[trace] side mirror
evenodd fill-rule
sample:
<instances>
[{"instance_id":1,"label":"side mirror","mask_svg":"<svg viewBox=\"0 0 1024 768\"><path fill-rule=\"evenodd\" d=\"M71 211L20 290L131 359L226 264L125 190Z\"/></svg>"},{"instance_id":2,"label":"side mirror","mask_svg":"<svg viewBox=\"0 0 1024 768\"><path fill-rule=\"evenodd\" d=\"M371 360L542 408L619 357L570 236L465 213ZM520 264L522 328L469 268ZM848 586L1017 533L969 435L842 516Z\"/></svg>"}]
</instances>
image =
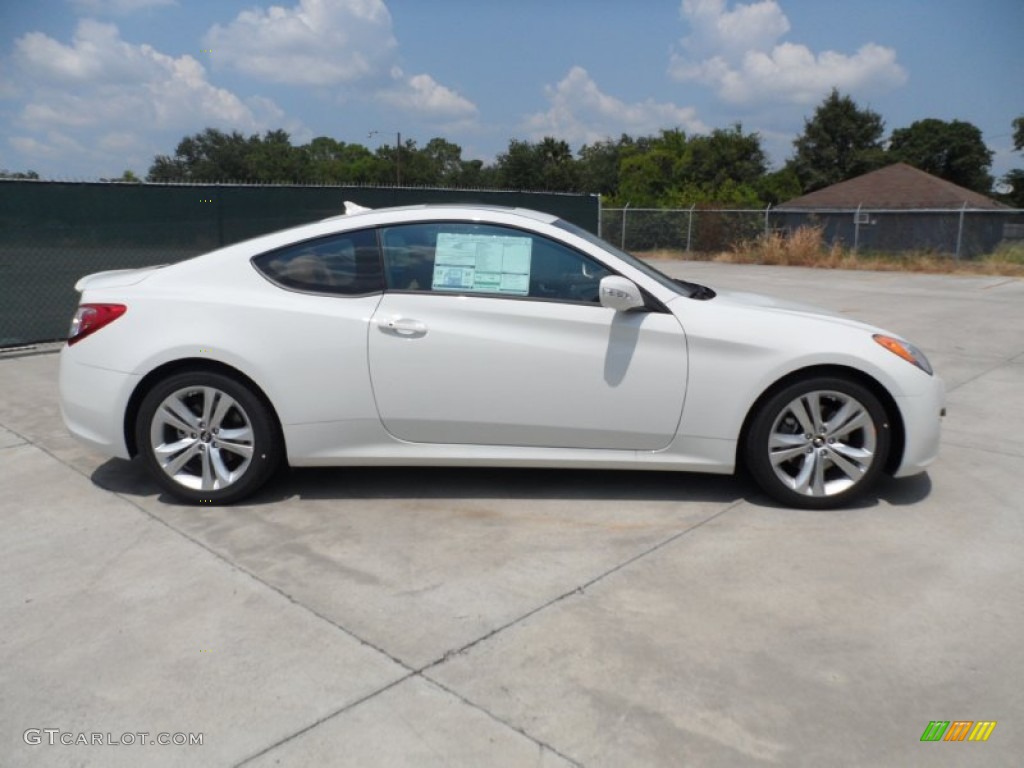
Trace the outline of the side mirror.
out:
<instances>
[{"instance_id":1,"label":"side mirror","mask_svg":"<svg viewBox=\"0 0 1024 768\"><path fill-rule=\"evenodd\" d=\"M619 312L624 312L645 306L645 302L640 290L634 282L621 276L611 275L601 279L599 286L599 296L601 305Z\"/></svg>"}]
</instances>

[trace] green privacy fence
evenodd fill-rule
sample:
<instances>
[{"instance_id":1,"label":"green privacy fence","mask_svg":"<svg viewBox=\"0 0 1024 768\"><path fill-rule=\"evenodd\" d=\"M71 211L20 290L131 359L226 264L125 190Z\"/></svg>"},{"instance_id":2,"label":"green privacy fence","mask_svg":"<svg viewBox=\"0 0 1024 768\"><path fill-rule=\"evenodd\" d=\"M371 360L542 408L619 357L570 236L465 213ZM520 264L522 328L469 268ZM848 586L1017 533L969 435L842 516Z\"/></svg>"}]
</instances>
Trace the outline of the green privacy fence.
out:
<instances>
[{"instance_id":1,"label":"green privacy fence","mask_svg":"<svg viewBox=\"0 0 1024 768\"><path fill-rule=\"evenodd\" d=\"M78 298L72 286L81 276L100 271L170 263L257 235L343 213L346 199L370 208L427 203L474 203L531 208L555 214L596 233L599 225L599 197L586 195L477 190L347 187L122 184L0 180L0 348L64 338Z\"/></svg>"}]
</instances>

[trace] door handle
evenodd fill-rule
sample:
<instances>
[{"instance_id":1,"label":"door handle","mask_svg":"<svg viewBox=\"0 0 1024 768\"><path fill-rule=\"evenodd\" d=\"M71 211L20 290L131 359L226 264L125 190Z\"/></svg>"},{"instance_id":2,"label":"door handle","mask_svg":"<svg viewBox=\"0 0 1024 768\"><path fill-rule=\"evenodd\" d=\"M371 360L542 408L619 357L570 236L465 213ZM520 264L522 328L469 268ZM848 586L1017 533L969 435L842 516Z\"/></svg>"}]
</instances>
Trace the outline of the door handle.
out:
<instances>
[{"instance_id":1,"label":"door handle","mask_svg":"<svg viewBox=\"0 0 1024 768\"><path fill-rule=\"evenodd\" d=\"M391 318L383 318L378 321L379 327L383 330L390 331L399 335L406 336L420 336L425 335L427 331L427 327L423 322L409 318L397 317Z\"/></svg>"}]
</instances>

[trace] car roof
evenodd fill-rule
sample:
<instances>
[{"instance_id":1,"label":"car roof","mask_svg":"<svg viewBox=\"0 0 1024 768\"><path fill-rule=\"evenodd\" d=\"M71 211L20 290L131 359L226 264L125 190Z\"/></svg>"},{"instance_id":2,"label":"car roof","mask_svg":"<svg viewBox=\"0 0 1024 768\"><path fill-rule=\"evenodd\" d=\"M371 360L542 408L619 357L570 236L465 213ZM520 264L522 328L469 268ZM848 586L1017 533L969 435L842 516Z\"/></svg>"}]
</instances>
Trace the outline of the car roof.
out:
<instances>
[{"instance_id":1,"label":"car roof","mask_svg":"<svg viewBox=\"0 0 1024 768\"><path fill-rule=\"evenodd\" d=\"M332 221L366 215L375 215L409 212L449 212L462 214L476 212L500 213L517 215L544 223L550 223L557 221L559 217L552 214L525 208L490 204L466 203L427 203L422 204L376 208L367 208L358 210L354 212L326 218L322 221Z\"/></svg>"}]
</instances>

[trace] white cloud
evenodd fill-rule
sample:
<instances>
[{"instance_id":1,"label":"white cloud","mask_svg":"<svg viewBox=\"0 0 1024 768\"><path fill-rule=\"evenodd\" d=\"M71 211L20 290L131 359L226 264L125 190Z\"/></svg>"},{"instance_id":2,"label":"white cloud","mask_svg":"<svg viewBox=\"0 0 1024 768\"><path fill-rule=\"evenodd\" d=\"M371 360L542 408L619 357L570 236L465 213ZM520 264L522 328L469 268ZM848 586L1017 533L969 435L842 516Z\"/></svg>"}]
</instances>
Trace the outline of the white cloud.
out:
<instances>
[{"instance_id":1,"label":"white cloud","mask_svg":"<svg viewBox=\"0 0 1024 768\"><path fill-rule=\"evenodd\" d=\"M37 32L29 33L16 40L12 60L18 71L18 82L24 98L8 142L24 155L45 158L66 157L71 173L75 168L104 167L120 171L128 160L144 171L156 153L169 153L183 134L199 131L208 126L246 132L257 132L282 126L292 132L304 130L300 124L287 121L282 111L271 100L257 96L244 100L232 92L209 83L205 67L189 54L174 58L145 44L137 45L122 40L116 25L85 19L79 22L69 45ZM131 136L145 136L145 140L128 141Z\"/></svg>"},{"instance_id":2,"label":"white cloud","mask_svg":"<svg viewBox=\"0 0 1024 768\"><path fill-rule=\"evenodd\" d=\"M392 87L379 92L378 96L381 100L394 106L413 110L427 116L442 119L465 119L475 117L478 111L475 105L454 91L438 83L429 74L419 74L406 78L400 69L396 67L392 71L392 76L396 82Z\"/></svg>"},{"instance_id":3,"label":"white cloud","mask_svg":"<svg viewBox=\"0 0 1024 768\"><path fill-rule=\"evenodd\" d=\"M98 15L125 15L146 9L178 5L176 0L70 0L71 5L80 13Z\"/></svg>"},{"instance_id":4,"label":"white cloud","mask_svg":"<svg viewBox=\"0 0 1024 768\"><path fill-rule=\"evenodd\" d=\"M907 74L897 62L895 50L872 43L864 44L853 56L827 50L816 54L805 45L780 41L790 28L789 21L775 0L762 0L727 10L725 0L682 0L682 14L689 22L692 33L681 42L682 52L673 55L669 71L677 80L698 82L714 87L723 100L737 104L765 101L811 103L834 87L844 91L879 91L902 85L907 81Z\"/></svg>"},{"instance_id":5,"label":"white cloud","mask_svg":"<svg viewBox=\"0 0 1024 768\"><path fill-rule=\"evenodd\" d=\"M302 85L335 85L353 82L388 71L397 44L393 35L390 14L383 0L302 0L290 9L274 5L265 10L257 8L241 12L226 28L215 24L203 38L214 64L227 66L249 75L272 82Z\"/></svg>"},{"instance_id":6,"label":"white cloud","mask_svg":"<svg viewBox=\"0 0 1024 768\"><path fill-rule=\"evenodd\" d=\"M476 116L477 108L472 102L426 73L405 77L397 63L398 45L393 32L391 15L383 0L301 0L292 7L273 6L243 11L227 26L214 25L203 39L215 66L224 66L268 82L303 86L334 87L343 95L370 96L390 105L434 119L449 120L467 120Z\"/></svg>"},{"instance_id":7,"label":"white cloud","mask_svg":"<svg viewBox=\"0 0 1024 768\"><path fill-rule=\"evenodd\" d=\"M122 40L115 25L86 19L79 22L70 46L37 32L26 34L15 42L15 61L22 71L23 82L34 86L20 117L22 123L31 128L45 128L55 123L70 126L143 123L152 128L187 128L199 124L229 125L243 129L258 129L257 121L251 109L234 93L208 83L204 66L188 54L177 58L161 53L148 45L133 45Z\"/></svg>"},{"instance_id":8,"label":"white cloud","mask_svg":"<svg viewBox=\"0 0 1024 768\"><path fill-rule=\"evenodd\" d=\"M527 128L536 140L548 134L575 143L591 143L623 133L636 134L656 133L659 129L680 127L691 133L705 133L709 128L698 119L693 108L658 102L648 99L641 102L627 103L602 92L584 68L575 65L556 86L546 86L545 91L550 107L547 111L531 115L527 121Z\"/></svg>"}]
</instances>

